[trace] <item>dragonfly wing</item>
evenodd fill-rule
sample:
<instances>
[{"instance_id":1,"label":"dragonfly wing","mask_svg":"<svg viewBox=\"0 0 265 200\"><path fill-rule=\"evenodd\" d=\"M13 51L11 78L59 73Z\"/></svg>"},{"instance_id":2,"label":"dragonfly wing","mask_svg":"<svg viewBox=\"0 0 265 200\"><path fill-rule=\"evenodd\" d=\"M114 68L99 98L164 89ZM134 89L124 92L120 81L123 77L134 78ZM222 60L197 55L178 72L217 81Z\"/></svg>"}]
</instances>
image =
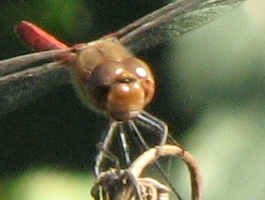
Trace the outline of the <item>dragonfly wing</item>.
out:
<instances>
[{"instance_id":1,"label":"dragonfly wing","mask_svg":"<svg viewBox=\"0 0 265 200\"><path fill-rule=\"evenodd\" d=\"M0 78L0 117L15 110L20 107L43 95L52 89L59 86L69 83L69 77L70 75L68 70L64 63L52 62L54 63L50 63L36 67L28 69L15 73L1 77Z\"/></svg>"},{"instance_id":2,"label":"dragonfly wing","mask_svg":"<svg viewBox=\"0 0 265 200\"><path fill-rule=\"evenodd\" d=\"M21 71L25 69L29 68L32 66L30 64L38 62L42 60L49 60L54 59L65 56L70 56L71 51L71 47L67 49L53 50L38 52L24 55L0 61L0 77L6 75L16 72Z\"/></svg>"},{"instance_id":3,"label":"dragonfly wing","mask_svg":"<svg viewBox=\"0 0 265 200\"><path fill-rule=\"evenodd\" d=\"M201 26L221 15L240 5L240 4L246 0L178 0L161 8L145 16L123 28L115 33L122 43L134 52L137 52L163 42L168 39L172 38L192 30Z\"/></svg>"}]
</instances>

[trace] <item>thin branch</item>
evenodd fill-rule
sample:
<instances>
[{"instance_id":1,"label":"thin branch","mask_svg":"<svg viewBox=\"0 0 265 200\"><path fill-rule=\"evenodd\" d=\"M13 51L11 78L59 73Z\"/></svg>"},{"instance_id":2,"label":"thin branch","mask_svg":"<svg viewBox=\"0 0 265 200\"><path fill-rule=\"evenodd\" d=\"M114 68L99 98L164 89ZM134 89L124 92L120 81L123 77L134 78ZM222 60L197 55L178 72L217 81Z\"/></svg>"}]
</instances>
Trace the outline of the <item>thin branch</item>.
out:
<instances>
[{"instance_id":1,"label":"thin branch","mask_svg":"<svg viewBox=\"0 0 265 200\"><path fill-rule=\"evenodd\" d=\"M129 168L125 170L117 169L113 168L105 172L102 172L99 176L94 187L92 189L92 194L95 200L99 200L101 195L104 200L130 200L136 197L141 200L169 200L169 195L170 189L153 178L147 177L141 177L141 175L146 168L148 166L157 161L160 157L169 156L175 156L182 159L186 164L188 168L190 174L191 182L191 194L192 200L202 200L202 181L198 165L196 161L192 155L188 151L184 151L181 147L174 145L162 145L150 149L146 151L142 154L133 162Z\"/></svg>"}]
</instances>

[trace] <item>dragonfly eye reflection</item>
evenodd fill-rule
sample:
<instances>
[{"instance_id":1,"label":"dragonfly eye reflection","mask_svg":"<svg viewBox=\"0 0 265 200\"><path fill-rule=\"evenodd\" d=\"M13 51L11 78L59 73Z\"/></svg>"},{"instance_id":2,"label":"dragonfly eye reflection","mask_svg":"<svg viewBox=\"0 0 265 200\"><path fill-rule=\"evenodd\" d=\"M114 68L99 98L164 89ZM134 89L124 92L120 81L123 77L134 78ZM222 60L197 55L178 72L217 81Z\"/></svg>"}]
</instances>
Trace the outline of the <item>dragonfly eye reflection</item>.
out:
<instances>
[{"instance_id":1,"label":"dragonfly eye reflection","mask_svg":"<svg viewBox=\"0 0 265 200\"><path fill-rule=\"evenodd\" d=\"M138 81L134 78L124 78L120 79L117 79L117 83L123 83L127 84L132 83Z\"/></svg>"}]
</instances>

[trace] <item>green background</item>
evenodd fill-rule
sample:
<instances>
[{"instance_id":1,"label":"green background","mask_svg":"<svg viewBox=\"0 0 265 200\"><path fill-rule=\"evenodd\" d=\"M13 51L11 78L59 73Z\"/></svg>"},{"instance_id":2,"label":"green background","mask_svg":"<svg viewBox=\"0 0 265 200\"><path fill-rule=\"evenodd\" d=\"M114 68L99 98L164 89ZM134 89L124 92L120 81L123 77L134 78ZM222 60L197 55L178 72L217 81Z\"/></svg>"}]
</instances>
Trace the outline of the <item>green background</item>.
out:
<instances>
[{"instance_id":1,"label":"green background","mask_svg":"<svg viewBox=\"0 0 265 200\"><path fill-rule=\"evenodd\" d=\"M205 199L263 199L265 191L264 180L265 119L264 95L265 83L265 60L264 55L265 45L265 22L264 3L251 0L239 8L203 27L172 40L169 44L139 53L139 56L152 65L158 84L157 94L147 110L167 122L175 139L196 156L203 174ZM92 173L94 159L97 153L96 146L108 121L83 107L69 85L54 90L37 100L19 109L0 118L0 199L24 200L75 199L89 199L89 189L94 177L88 176ZM72 0L64 1L36 1L2 1L0 11L0 59L3 59L30 52L15 36L12 28L21 20L27 20L35 23L44 28L68 44L73 44L91 41L116 30L166 3L165 1L127 1ZM189 195L188 178L181 167L175 174L181 192L187 200Z\"/></svg>"}]
</instances>

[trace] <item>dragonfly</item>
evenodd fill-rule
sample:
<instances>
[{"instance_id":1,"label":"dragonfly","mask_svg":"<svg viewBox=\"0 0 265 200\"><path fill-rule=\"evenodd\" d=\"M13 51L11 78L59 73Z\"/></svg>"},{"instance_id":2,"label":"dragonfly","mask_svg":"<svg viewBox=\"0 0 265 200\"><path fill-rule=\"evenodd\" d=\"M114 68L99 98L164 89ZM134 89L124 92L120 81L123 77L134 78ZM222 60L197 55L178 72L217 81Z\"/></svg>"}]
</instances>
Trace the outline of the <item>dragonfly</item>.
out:
<instances>
[{"instance_id":1,"label":"dragonfly","mask_svg":"<svg viewBox=\"0 0 265 200\"><path fill-rule=\"evenodd\" d=\"M42 86L55 87L70 81L64 71L70 71L70 80L78 96L85 105L95 111L103 114L110 120L99 146L99 153L96 158L95 167L95 174L99 176L104 158L113 156L109 151L112 144L114 135L118 134L122 150L123 160L126 166L130 166L131 160L127 139L127 129L140 143L145 151L151 146L143 139L139 127L148 127L154 135L158 135L159 139L155 145L162 145L173 139L168 133L168 127L166 123L144 110L153 98L156 86L151 68L143 61L135 57L134 54L164 42L170 38L174 38L205 24L240 5L245 0L178 0L154 11L124 27L114 32L108 34L93 42L77 44L70 47L61 42L37 26L24 20L17 26L16 30L22 40L34 49L40 52L15 57L0 62L0 111L2 115L11 111L18 107L18 102L29 101L24 99L31 93L42 90L47 90ZM34 67L34 63L47 59L55 61Z\"/></svg>"}]
</instances>

